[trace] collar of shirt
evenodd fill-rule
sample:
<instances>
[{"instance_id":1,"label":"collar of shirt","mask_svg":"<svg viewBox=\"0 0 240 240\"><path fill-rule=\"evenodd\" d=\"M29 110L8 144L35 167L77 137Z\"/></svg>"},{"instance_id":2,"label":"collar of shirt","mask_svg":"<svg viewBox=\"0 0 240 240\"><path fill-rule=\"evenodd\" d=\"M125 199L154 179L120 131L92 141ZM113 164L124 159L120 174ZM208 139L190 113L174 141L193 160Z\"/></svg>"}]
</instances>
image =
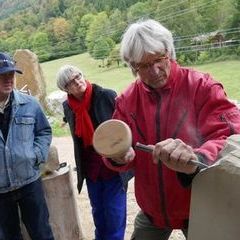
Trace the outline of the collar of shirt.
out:
<instances>
[{"instance_id":1,"label":"collar of shirt","mask_svg":"<svg viewBox=\"0 0 240 240\"><path fill-rule=\"evenodd\" d=\"M5 108L7 107L10 101L10 94L9 94L6 100L0 102L0 113L4 113Z\"/></svg>"}]
</instances>

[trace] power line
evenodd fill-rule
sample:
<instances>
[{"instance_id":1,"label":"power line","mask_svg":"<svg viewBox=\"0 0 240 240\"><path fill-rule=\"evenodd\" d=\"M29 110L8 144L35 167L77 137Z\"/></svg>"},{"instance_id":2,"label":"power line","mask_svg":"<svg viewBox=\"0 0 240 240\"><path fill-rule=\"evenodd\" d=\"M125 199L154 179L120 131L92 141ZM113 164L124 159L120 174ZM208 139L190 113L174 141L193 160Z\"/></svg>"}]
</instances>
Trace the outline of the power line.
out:
<instances>
[{"instance_id":1,"label":"power line","mask_svg":"<svg viewBox=\"0 0 240 240\"><path fill-rule=\"evenodd\" d=\"M161 17L157 20L161 21L165 21L170 19L171 18L178 17L184 14L189 13L197 9L200 9L204 7L207 8L211 7L211 6L216 4L215 0L212 0L206 3L197 5L190 8L181 10L176 12L172 14L172 13L161 18Z\"/></svg>"},{"instance_id":2,"label":"power line","mask_svg":"<svg viewBox=\"0 0 240 240\"><path fill-rule=\"evenodd\" d=\"M179 53L183 53L196 51L203 51L215 49L227 48L240 46L240 39L236 39L238 40L227 41L220 43L214 43L194 45L192 47L192 45L181 47L179 47L175 48L176 52Z\"/></svg>"},{"instance_id":3,"label":"power line","mask_svg":"<svg viewBox=\"0 0 240 240\"><path fill-rule=\"evenodd\" d=\"M199 10L203 8L205 9L211 7L218 3L214 0L211 0L207 2L206 3L197 5L191 8L189 8L178 11L175 12L165 16L161 18L155 18L155 20L162 21L164 22L165 21L169 20L171 18L182 16L182 15L187 14L197 9ZM116 29L111 28L111 29L100 35L103 36L110 36L108 35L112 34L116 33L119 29L116 30ZM173 5L166 7L166 9L171 7L172 6L174 6L182 4L185 0L184 1L177 4L173 4ZM148 15L143 15L142 18L143 18ZM198 34L196 34L192 36L198 36ZM180 41L178 36L178 39L175 41ZM99 28L99 33L102 29ZM96 33L98 33L97 31Z\"/></svg>"},{"instance_id":4,"label":"power line","mask_svg":"<svg viewBox=\"0 0 240 240\"><path fill-rule=\"evenodd\" d=\"M161 8L161 11L165 11L167 9L183 4L184 2L188 2L190 0L182 0L182 1L175 4L170 5L164 8ZM110 34L112 32L116 32L116 27L122 23L118 23L114 25L111 25L112 30L111 28L110 32L107 32L107 34ZM156 10L152 10L154 11L149 11L146 15L142 15L141 18L143 18L143 19L148 17L153 14L156 13ZM137 19L135 19L131 21L127 21L126 20L125 25L128 25L136 21L136 20L140 18L139 17L138 15ZM102 29L103 28L99 28L100 32Z\"/></svg>"},{"instance_id":5,"label":"power line","mask_svg":"<svg viewBox=\"0 0 240 240\"><path fill-rule=\"evenodd\" d=\"M207 32L203 33L200 35L191 35L183 36L179 36L175 38L174 37L174 42L186 41L187 40L192 40L196 37L201 36L209 36L213 33L217 31L212 32L211 30L211 32ZM226 35L232 33L230 34L234 33L238 33L240 32L240 28L231 28L227 29L222 29L216 32ZM176 47L176 49L185 48L185 47L187 48L190 46L183 46L181 47ZM101 50L105 50L108 48L99 48L99 52ZM194 45L190 45L193 46L200 46L196 44ZM206 42L206 40L201 41L204 42ZM203 44L200 45L203 46ZM88 48L84 49L87 50L87 49ZM199 42L201 42L200 40Z\"/></svg>"},{"instance_id":6,"label":"power line","mask_svg":"<svg viewBox=\"0 0 240 240\"><path fill-rule=\"evenodd\" d=\"M168 19L178 17L196 10L200 10L208 8L216 4L216 0L212 0L202 4L197 1L195 6L178 11L175 12L159 18L155 20L163 21L170 20ZM175 44L177 42L191 40L195 37L199 37L199 34L193 34L195 35L178 36L174 37ZM117 27L120 26L122 31L122 24L125 25L124 23L117 23L119 24L111 25L111 26L106 32L101 35L104 36L108 36L117 32L116 28L114 30L114 26ZM181 52L186 51L196 51L196 49L201 45L195 45L191 46L189 46L177 47L176 50ZM226 35L240 32L240 28L228 28L230 29L221 30L217 30L218 32ZM188 0L184 0L182 1L171 5L161 9L161 11L180 5L186 2ZM68 40L71 41L81 40L81 38L80 38L76 36L76 37L69 39L64 40L66 41ZM205 35L210 34L215 32L216 31L212 32L206 33L201 33L201 35ZM82 48L81 51L87 51L87 48ZM106 50L106 48L100 48L99 51L104 50ZM202 43L201 47L205 46L206 47L207 45ZM152 13L156 13L153 11L148 13L148 15ZM195 50L194 47L192 46L196 46ZM226 47L228 46L223 46Z\"/></svg>"},{"instance_id":7,"label":"power line","mask_svg":"<svg viewBox=\"0 0 240 240\"><path fill-rule=\"evenodd\" d=\"M201 8L205 7L205 9L211 7L211 6L216 4L215 0L211 0L206 3L202 4L199 4L190 8L188 8L178 11L172 13L164 16L163 17L155 18L155 20L157 20L161 22L164 21L162 22L169 20L171 18L182 16L182 15L187 14L197 9L201 9ZM112 32L116 32L116 28L114 31L113 28L109 30L111 31L107 31L106 34L102 34L104 35L102 36L111 34ZM180 3L176 4L166 7L166 9L172 7L172 6L176 6L182 4L182 2L178 2ZM148 13L147 15L143 15L141 18L145 19L144 18L149 16L152 13L150 12L150 14ZM164 10L164 9L165 8L161 9ZM153 13L155 13L156 12L152 12ZM185 2L184 0L183 2ZM136 18L135 20L137 20ZM100 28L99 30L101 30ZM139 17L138 18L139 20Z\"/></svg>"},{"instance_id":8,"label":"power line","mask_svg":"<svg viewBox=\"0 0 240 240\"><path fill-rule=\"evenodd\" d=\"M208 8L216 4L215 0L211 0L206 3L202 4L199 4L190 8L187 8L167 15L163 17L157 18L155 18L156 20L161 21L165 21L170 19L171 18L177 17L191 12L199 8L203 8L205 5L207 9ZM103 33L102 34L103 28L95 28L96 32L96 34L102 33L101 36L108 36L122 30L122 25L124 22L113 25L110 26L112 27L108 29ZM154 11L150 12L149 12L145 15L143 15L140 17L139 16L131 22L127 21L126 23L125 21L125 26L130 24L140 18L143 18L143 19L154 13L157 13ZM179 5L183 3L188 0L184 0L184 1L174 4L160 10L162 10L167 9L171 7Z\"/></svg>"},{"instance_id":9,"label":"power line","mask_svg":"<svg viewBox=\"0 0 240 240\"><path fill-rule=\"evenodd\" d=\"M209 32L207 33L203 32L196 34L181 36L174 36L174 40L175 42L180 41L187 39L187 40L189 39L193 39L191 38L197 37L201 35L204 35L216 32L225 34L236 33L240 31L240 27L236 28L231 28L225 29L221 29L214 31Z\"/></svg>"},{"instance_id":10,"label":"power line","mask_svg":"<svg viewBox=\"0 0 240 240\"><path fill-rule=\"evenodd\" d=\"M216 0L211 0L206 3L202 4L199 4L191 8L189 8L179 11L172 13L161 18L161 17L155 20L162 20L164 19L165 21L171 18L180 16L184 14L186 14L198 8L201 8L207 5L207 7L209 7L217 2L214 1ZM111 25L111 29L110 27L108 30L101 34L101 36L109 36L109 35L117 33L117 31L122 31L124 25L121 25L124 23L119 23L115 25ZM173 4L169 6L162 9L161 9L162 11L172 7L177 6L183 3L188 0L183 0L183 1L176 3L178 4ZM68 40L71 40L69 41L75 40L82 39L77 36ZM103 28L98 28L99 32L102 32ZM119 29L115 28L120 25ZM153 11L149 14L154 13L154 11ZM209 4L212 3L211 5ZM144 17L143 15L142 17ZM97 31L96 33L98 33Z\"/></svg>"}]
</instances>

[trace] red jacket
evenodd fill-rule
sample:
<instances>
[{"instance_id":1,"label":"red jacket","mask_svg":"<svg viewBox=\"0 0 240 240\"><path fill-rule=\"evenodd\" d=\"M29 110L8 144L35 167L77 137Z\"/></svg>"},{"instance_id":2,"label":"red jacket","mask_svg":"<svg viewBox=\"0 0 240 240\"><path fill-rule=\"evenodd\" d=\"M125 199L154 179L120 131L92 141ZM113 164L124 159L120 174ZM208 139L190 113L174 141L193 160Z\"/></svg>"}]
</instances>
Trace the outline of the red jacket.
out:
<instances>
[{"instance_id":1,"label":"red jacket","mask_svg":"<svg viewBox=\"0 0 240 240\"><path fill-rule=\"evenodd\" d=\"M138 80L131 84L125 92L118 97L116 104L116 109L113 117L125 121L130 127L132 131L133 141L133 147L136 142L140 142L146 144L154 144L168 138L178 138L192 146L199 157L208 164L212 164L216 160L218 153L223 147L226 138L235 133L240 133L240 111L227 99L221 84L216 82L208 75L178 66L175 62L172 62L170 77L167 84L164 88L157 90L149 89L142 81ZM114 167L105 159L105 164L118 171L124 171L130 168L134 168L135 172L135 193L138 204L144 213L147 214L155 225L161 228L184 228L189 217L190 197L190 188L184 188L179 180L179 174L162 164L157 165L153 164L151 154L139 151L136 151L136 158L128 165L121 167Z\"/></svg>"}]
</instances>

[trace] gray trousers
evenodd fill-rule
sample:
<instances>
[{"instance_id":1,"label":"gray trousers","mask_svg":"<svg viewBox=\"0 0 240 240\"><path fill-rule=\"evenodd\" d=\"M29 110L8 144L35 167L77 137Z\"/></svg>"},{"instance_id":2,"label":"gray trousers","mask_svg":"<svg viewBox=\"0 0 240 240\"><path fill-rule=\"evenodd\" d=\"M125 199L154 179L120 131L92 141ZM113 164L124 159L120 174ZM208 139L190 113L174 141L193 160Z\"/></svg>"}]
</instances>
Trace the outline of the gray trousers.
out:
<instances>
[{"instance_id":1,"label":"gray trousers","mask_svg":"<svg viewBox=\"0 0 240 240\"><path fill-rule=\"evenodd\" d=\"M137 215L135 219L134 226L134 231L131 237L131 240L168 240L171 234L173 229L160 229L152 224L147 216L141 211L137 214ZM187 229L182 229L182 231L185 237L187 238Z\"/></svg>"}]
</instances>

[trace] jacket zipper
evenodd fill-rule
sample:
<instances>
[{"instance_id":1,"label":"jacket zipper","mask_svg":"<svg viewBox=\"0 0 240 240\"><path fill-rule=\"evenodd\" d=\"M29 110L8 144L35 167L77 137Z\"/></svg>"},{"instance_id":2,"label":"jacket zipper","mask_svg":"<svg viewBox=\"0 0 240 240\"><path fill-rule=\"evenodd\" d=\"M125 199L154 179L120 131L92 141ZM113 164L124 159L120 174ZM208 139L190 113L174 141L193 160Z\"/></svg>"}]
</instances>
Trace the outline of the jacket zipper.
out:
<instances>
[{"instance_id":1,"label":"jacket zipper","mask_svg":"<svg viewBox=\"0 0 240 240\"><path fill-rule=\"evenodd\" d=\"M136 114L132 113L130 115L133 120L134 120L137 130L137 131L142 138L145 144L146 143L147 144L145 135L144 135L139 126L135 115Z\"/></svg>"},{"instance_id":2,"label":"jacket zipper","mask_svg":"<svg viewBox=\"0 0 240 240\"><path fill-rule=\"evenodd\" d=\"M165 224L167 228L170 228L170 222L167 214L166 205L166 201L164 189L164 184L162 170L162 164L160 160L158 163L159 182L159 188L160 196L162 200L162 204L160 204L161 210L164 218ZM157 99L157 104L156 119L156 138L157 142L161 141L160 124L160 118L161 100L161 96L157 94L155 94Z\"/></svg>"},{"instance_id":3,"label":"jacket zipper","mask_svg":"<svg viewBox=\"0 0 240 240\"><path fill-rule=\"evenodd\" d=\"M176 125L176 128L172 136L173 139L175 139L178 134L178 133L180 129L180 128L185 121L187 116L187 111L186 109L182 116L180 120Z\"/></svg>"}]
</instances>

